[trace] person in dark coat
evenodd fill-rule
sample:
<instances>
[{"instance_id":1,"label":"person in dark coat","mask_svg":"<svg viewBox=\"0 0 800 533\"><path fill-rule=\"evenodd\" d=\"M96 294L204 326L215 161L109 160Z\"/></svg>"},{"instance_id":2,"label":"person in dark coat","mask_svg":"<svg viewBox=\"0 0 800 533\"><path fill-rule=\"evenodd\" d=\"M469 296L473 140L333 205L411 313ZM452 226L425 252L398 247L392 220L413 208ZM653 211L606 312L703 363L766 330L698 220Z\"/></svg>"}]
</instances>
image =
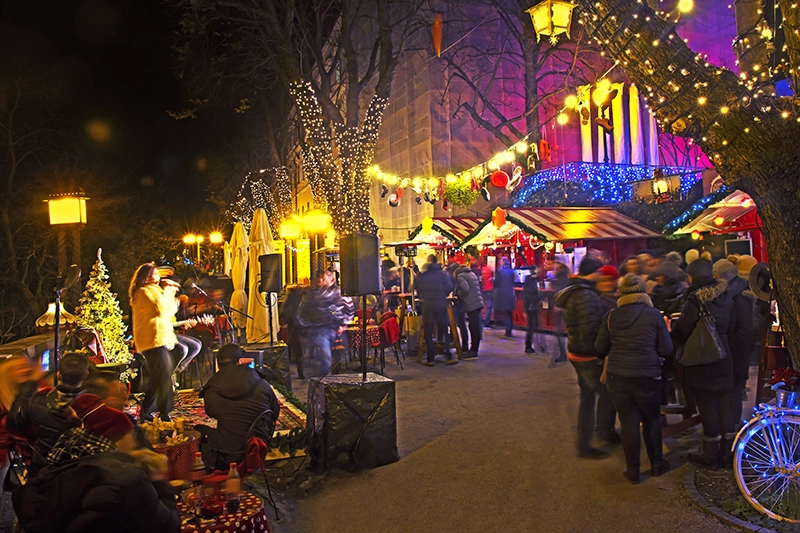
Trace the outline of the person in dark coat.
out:
<instances>
[{"instance_id":1,"label":"person in dark coat","mask_svg":"<svg viewBox=\"0 0 800 533\"><path fill-rule=\"evenodd\" d=\"M462 357L464 359L477 359L482 335L481 313L484 307L484 303L481 292L480 281L471 268L466 266L462 266L456 270L456 283L455 294L461 302L463 302L464 310L467 316L469 327L470 347ZM466 348L466 339L464 342Z\"/></svg>"},{"instance_id":2,"label":"person in dark coat","mask_svg":"<svg viewBox=\"0 0 800 533\"><path fill-rule=\"evenodd\" d=\"M37 453L33 454L31 466L32 474L46 465L44 459L60 436L70 428L78 426L81 422L70 408L70 404L81 393L83 384L89 373L89 363L87 357L80 353L66 353L60 360L58 373L59 383L55 388L39 390L39 383L33 380L22 386L12 405L7 422L7 427L20 434L33 434L33 448Z\"/></svg>"},{"instance_id":3,"label":"person in dark coat","mask_svg":"<svg viewBox=\"0 0 800 533\"><path fill-rule=\"evenodd\" d=\"M505 337L509 337L513 336L512 330L513 326L513 312L516 306L516 300L514 288L514 274L508 258L502 257L500 260L499 267L495 273L494 280L494 312L503 314L503 319L505 331Z\"/></svg>"},{"instance_id":4,"label":"person in dark coat","mask_svg":"<svg viewBox=\"0 0 800 533\"><path fill-rule=\"evenodd\" d=\"M323 376L328 373L332 364L332 345L338 334L342 333L344 324L352 319L354 315L354 310L351 300L342 296L339 288L335 283L335 275L330 269L316 273L314 286L305 291L298 311L297 325L302 328L300 332L304 355L304 367L311 376Z\"/></svg>"},{"instance_id":5,"label":"person in dark coat","mask_svg":"<svg viewBox=\"0 0 800 533\"><path fill-rule=\"evenodd\" d=\"M540 304L539 287L536 267L532 265L529 269L530 273L525 279L523 283L523 292L522 296L523 302L523 307L526 313L527 323L525 342L525 353L535 354L534 341L535 331L539 326L539 310ZM539 346L541 347L543 343L539 339Z\"/></svg>"},{"instance_id":6,"label":"person in dark coat","mask_svg":"<svg viewBox=\"0 0 800 533\"><path fill-rule=\"evenodd\" d=\"M620 296L618 289L619 272L613 265L604 265L598 271L597 289L600 295L600 301L605 315L606 314L617 307L617 302Z\"/></svg>"},{"instance_id":7,"label":"person in dark coat","mask_svg":"<svg viewBox=\"0 0 800 533\"><path fill-rule=\"evenodd\" d=\"M688 286L686 282L686 275L673 260L664 260L655 270L652 276L655 282L651 290L650 295L653 305L657 309L663 312L668 317L675 313L680 311L680 306L682 298ZM667 254L672 258L676 256Z\"/></svg>"},{"instance_id":8,"label":"person in dark coat","mask_svg":"<svg viewBox=\"0 0 800 533\"><path fill-rule=\"evenodd\" d=\"M729 342L732 332L731 314L733 303L725 281L713 279L713 267L711 261L702 258L694 261L686 268L690 283L680 317L672 326L672 341L682 349L694 330L700 318L701 306L705 306L714 319L715 327L727 356L716 362L697 366L684 366L684 382L690 389L696 401L703 428L703 434L699 453L689 453L689 460L698 467L715 468L718 464L721 441L725 435L732 434L734 427L730 396L733 388L733 361Z\"/></svg>"},{"instance_id":9,"label":"person in dark coat","mask_svg":"<svg viewBox=\"0 0 800 533\"><path fill-rule=\"evenodd\" d=\"M732 416L735 425L734 430L738 429L742 422L742 399L749 375L750 358L755 345L753 312L755 297L749 290L748 282L738 276L738 266L727 259L722 259L713 264L713 274L716 279L724 280L727 284L727 291L732 300L731 321L730 329L731 333L730 344L733 367L733 387L730 395ZM736 435L725 435L724 441L731 441Z\"/></svg>"},{"instance_id":10,"label":"person in dark coat","mask_svg":"<svg viewBox=\"0 0 800 533\"><path fill-rule=\"evenodd\" d=\"M589 458L606 458L605 453L591 446L592 431L596 430L599 438L616 444L621 440L614 428L616 416L615 410L606 388L600 381L603 365L594 344L604 316L603 310L596 288L595 280L600 263L591 257L585 257L579 266L579 277L570 279L566 288L560 291L556 297L556 305L563 310L568 337L568 357L576 370L580 392L577 444L579 456Z\"/></svg>"},{"instance_id":11,"label":"person in dark coat","mask_svg":"<svg viewBox=\"0 0 800 533\"><path fill-rule=\"evenodd\" d=\"M132 436L133 424L124 413L104 405L102 399L93 394L82 394L70 405L84 425L69 429L59 438L47 456L48 466L44 467L35 478L13 492L14 510L25 533L148 533L153 532L176 533L180 532L180 517L177 510L175 492L166 479L168 467L167 457L147 450L137 452Z\"/></svg>"},{"instance_id":12,"label":"person in dark coat","mask_svg":"<svg viewBox=\"0 0 800 533\"><path fill-rule=\"evenodd\" d=\"M242 355L242 349L236 344L228 344L220 348L218 355L220 369L200 391L200 397L204 399L206 414L218 421L216 430L200 424L194 427L204 435L200 445L204 464L209 468L221 470L227 469L230 463L238 463L245 457L246 443L249 437L258 437L267 444L272 436L275 424L279 416L280 406L271 385L255 370L245 365L237 364Z\"/></svg>"},{"instance_id":13,"label":"person in dark coat","mask_svg":"<svg viewBox=\"0 0 800 533\"><path fill-rule=\"evenodd\" d=\"M640 476L640 424L653 475L658 477L670 469L669 463L663 458L660 413L661 388L661 368L663 360L671 354L673 346L667 327L660 312L654 308L646 292L646 282L634 274L627 274L619 284L620 296L617 309L612 310L601 324L595 345L598 355L607 358L607 388L620 419L622 444L626 461L625 478L632 483L638 483Z\"/></svg>"},{"instance_id":14,"label":"person in dark coat","mask_svg":"<svg viewBox=\"0 0 800 533\"><path fill-rule=\"evenodd\" d=\"M456 299L452 305L452 311L460 339L460 343L462 348L462 356L467 353L468 335L467 319L463 299ZM447 267L446 271L450 282L451 282L450 291L454 296L457 296L457 286L456 271L462 266L457 263L450 263ZM443 338L441 331L437 339L441 342ZM457 332L452 331L453 338Z\"/></svg>"},{"instance_id":15,"label":"person in dark coat","mask_svg":"<svg viewBox=\"0 0 800 533\"><path fill-rule=\"evenodd\" d=\"M423 318L424 338L427 355L425 363L426 366L434 366L434 360L436 348L434 341L434 329L438 328L442 338L446 359L446 364L455 364L459 362L450 352L450 340L447 332L450 324L447 312L448 301L446 296L452 291L452 282L450 278L438 263L436 256L429 255L425 269L417 275L414 281L414 288L423 302Z\"/></svg>"}]
</instances>

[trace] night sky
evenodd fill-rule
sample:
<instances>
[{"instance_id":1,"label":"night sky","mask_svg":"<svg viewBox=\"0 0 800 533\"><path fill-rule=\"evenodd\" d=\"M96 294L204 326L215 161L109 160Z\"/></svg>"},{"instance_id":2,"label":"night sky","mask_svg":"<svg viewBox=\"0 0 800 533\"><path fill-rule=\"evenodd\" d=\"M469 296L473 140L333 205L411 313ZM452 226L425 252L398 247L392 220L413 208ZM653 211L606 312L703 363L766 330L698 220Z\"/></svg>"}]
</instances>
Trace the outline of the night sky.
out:
<instances>
[{"instance_id":1,"label":"night sky","mask_svg":"<svg viewBox=\"0 0 800 533\"><path fill-rule=\"evenodd\" d=\"M207 134L212 129L207 119L178 121L168 116L166 111L181 108L182 93L170 54L176 23L158 0L4 0L0 13L2 53L14 55L58 80L57 107L64 120L73 123L80 131L80 148L129 162L126 178L132 187L165 187L169 194L180 194L180 202L176 202L176 212L187 218L200 210L207 209L203 161L216 140Z\"/></svg>"}]
</instances>

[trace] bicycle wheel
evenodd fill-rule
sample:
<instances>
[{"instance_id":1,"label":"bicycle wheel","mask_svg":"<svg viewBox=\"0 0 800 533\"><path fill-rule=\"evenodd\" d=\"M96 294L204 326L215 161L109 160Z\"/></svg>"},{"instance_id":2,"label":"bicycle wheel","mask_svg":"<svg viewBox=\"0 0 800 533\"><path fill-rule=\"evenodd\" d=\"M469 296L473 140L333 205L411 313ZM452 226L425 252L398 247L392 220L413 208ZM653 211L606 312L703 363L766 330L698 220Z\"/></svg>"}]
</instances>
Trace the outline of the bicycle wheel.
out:
<instances>
[{"instance_id":1,"label":"bicycle wheel","mask_svg":"<svg viewBox=\"0 0 800 533\"><path fill-rule=\"evenodd\" d=\"M800 474L798 470L800 463L800 415L779 413L771 417L753 418L742 432L742 437L736 444L734 463L735 474L740 491L754 508L776 520L800 522Z\"/></svg>"}]
</instances>

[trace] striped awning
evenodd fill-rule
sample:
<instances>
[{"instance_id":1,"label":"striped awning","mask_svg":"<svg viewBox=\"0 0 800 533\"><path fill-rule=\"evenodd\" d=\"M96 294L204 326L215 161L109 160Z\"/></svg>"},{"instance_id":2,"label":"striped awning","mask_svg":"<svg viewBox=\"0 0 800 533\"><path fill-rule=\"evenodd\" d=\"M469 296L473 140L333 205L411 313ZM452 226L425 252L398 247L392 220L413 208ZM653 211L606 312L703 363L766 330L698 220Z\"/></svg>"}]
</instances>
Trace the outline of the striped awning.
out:
<instances>
[{"instance_id":1,"label":"striped awning","mask_svg":"<svg viewBox=\"0 0 800 533\"><path fill-rule=\"evenodd\" d=\"M592 239L624 239L661 237L661 234L642 225L631 218L609 207L587 208L563 207L565 208L512 208L506 210L506 225L498 230L490 222L466 238L462 245L475 244L491 244L498 238L507 235L511 226L531 235L544 242L559 242Z\"/></svg>"},{"instance_id":2,"label":"striped awning","mask_svg":"<svg viewBox=\"0 0 800 533\"><path fill-rule=\"evenodd\" d=\"M737 190L720 201L712 204L704 211L690 222L674 232L675 235L691 234L695 231L702 232L722 233L731 229L731 225L735 223L750 212L757 209L756 205L747 193ZM740 230L753 229L758 226L750 228L737 225L734 229Z\"/></svg>"},{"instance_id":3,"label":"striped awning","mask_svg":"<svg viewBox=\"0 0 800 533\"><path fill-rule=\"evenodd\" d=\"M450 241L458 245L470 234L475 231L484 220L482 217L434 217L432 231L426 234L422 230L422 225L419 225L410 235L409 240L419 243L430 243L445 240Z\"/></svg>"}]
</instances>

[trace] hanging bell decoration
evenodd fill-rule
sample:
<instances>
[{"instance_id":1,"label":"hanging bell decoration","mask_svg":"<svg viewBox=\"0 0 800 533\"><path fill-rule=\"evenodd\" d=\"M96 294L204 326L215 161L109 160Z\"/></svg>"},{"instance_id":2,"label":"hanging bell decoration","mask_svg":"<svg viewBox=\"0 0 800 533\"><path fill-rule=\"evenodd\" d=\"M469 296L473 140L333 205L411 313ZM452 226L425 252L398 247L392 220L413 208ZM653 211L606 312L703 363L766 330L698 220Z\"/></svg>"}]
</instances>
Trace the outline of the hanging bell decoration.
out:
<instances>
[{"instance_id":1,"label":"hanging bell decoration","mask_svg":"<svg viewBox=\"0 0 800 533\"><path fill-rule=\"evenodd\" d=\"M422 201L422 198L419 196L417 196L416 199L416 203L419 205L421 205Z\"/></svg>"},{"instance_id":2,"label":"hanging bell decoration","mask_svg":"<svg viewBox=\"0 0 800 533\"><path fill-rule=\"evenodd\" d=\"M382 184L381 187L381 198L385 198L389 191L388 187L384 184Z\"/></svg>"},{"instance_id":3,"label":"hanging bell decoration","mask_svg":"<svg viewBox=\"0 0 800 533\"><path fill-rule=\"evenodd\" d=\"M395 193L388 195L388 202L389 206L393 208L397 207L400 203L400 199L396 193Z\"/></svg>"},{"instance_id":4,"label":"hanging bell decoration","mask_svg":"<svg viewBox=\"0 0 800 533\"><path fill-rule=\"evenodd\" d=\"M423 197L426 202L431 202L431 196L429 191L425 191L424 195Z\"/></svg>"},{"instance_id":5,"label":"hanging bell decoration","mask_svg":"<svg viewBox=\"0 0 800 533\"><path fill-rule=\"evenodd\" d=\"M482 189L481 187L480 193L484 200L488 202L489 200L490 202L490 194L487 188L483 187Z\"/></svg>"},{"instance_id":6,"label":"hanging bell decoration","mask_svg":"<svg viewBox=\"0 0 800 533\"><path fill-rule=\"evenodd\" d=\"M449 203L446 198L443 201L443 202L442 206L444 210L449 211Z\"/></svg>"}]
</instances>

